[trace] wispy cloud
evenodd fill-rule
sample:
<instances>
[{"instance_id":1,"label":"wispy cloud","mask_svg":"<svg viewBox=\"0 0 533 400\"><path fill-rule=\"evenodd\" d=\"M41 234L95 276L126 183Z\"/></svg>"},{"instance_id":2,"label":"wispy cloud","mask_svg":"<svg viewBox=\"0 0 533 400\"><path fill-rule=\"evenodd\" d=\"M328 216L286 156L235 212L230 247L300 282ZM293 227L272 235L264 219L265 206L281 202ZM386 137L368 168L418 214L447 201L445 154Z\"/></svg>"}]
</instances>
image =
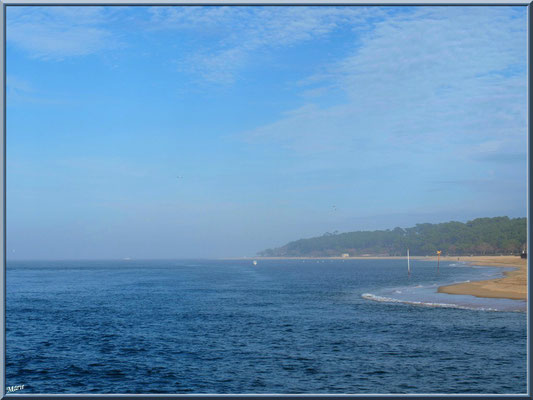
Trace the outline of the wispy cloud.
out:
<instances>
[{"instance_id":1,"label":"wispy cloud","mask_svg":"<svg viewBox=\"0 0 533 400\"><path fill-rule=\"evenodd\" d=\"M33 92L33 88L29 81L20 78L12 75L8 75L6 79L7 89L8 93L16 94L25 93Z\"/></svg>"},{"instance_id":2,"label":"wispy cloud","mask_svg":"<svg viewBox=\"0 0 533 400\"><path fill-rule=\"evenodd\" d=\"M17 75L9 74L6 77L6 88L7 102L8 106L19 104L26 104L30 103L43 105L45 104L50 105L67 104L67 99L63 96L55 92L44 91L27 79L24 79Z\"/></svg>"},{"instance_id":3,"label":"wispy cloud","mask_svg":"<svg viewBox=\"0 0 533 400\"><path fill-rule=\"evenodd\" d=\"M241 70L252 62L253 56L276 49L314 40L332 33L342 24L350 23L354 29L364 27L368 29L372 23L387 14L386 9L359 7L169 7L151 9L153 29L170 29L186 31L190 30L199 31L201 36L210 37L211 46L198 49L191 55L179 61L183 70L200 75L204 81L226 84L233 83Z\"/></svg>"},{"instance_id":4,"label":"wispy cloud","mask_svg":"<svg viewBox=\"0 0 533 400\"><path fill-rule=\"evenodd\" d=\"M6 75L6 94L9 101L25 100L26 101L29 99L34 99L35 95L35 90L31 83L28 80L19 78L19 77L12 75Z\"/></svg>"},{"instance_id":5,"label":"wispy cloud","mask_svg":"<svg viewBox=\"0 0 533 400\"><path fill-rule=\"evenodd\" d=\"M99 7L76 7L72 6L58 7L29 7L10 7L7 11L7 42L21 49L34 58L46 60L61 60L67 57L82 56L93 54L105 49L111 49L117 47L119 43L106 25L112 13L109 8Z\"/></svg>"},{"instance_id":6,"label":"wispy cloud","mask_svg":"<svg viewBox=\"0 0 533 400\"><path fill-rule=\"evenodd\" d=\"M497 153L495 152L487 154L481 154L475 158L481 161L485 161L490 163L509 164L521 163L525 167L527 159L527 153L523 152L512 153L503 151L505 152Z\"/></svg>"},{"instance_id":7,"label":"wispy cloud","mask_svg":"<svg viewBox=\"0 0 533 400\"><path fill-rule=\"evenodd\" d=\"M301 82L303 92L313 90L318 94L334 90L341 91L347 100L341 105L323 106L318 99L288 113L278 120L245 133L246 140L267 143L274 143L300 151L326 151L330 149L338 153L346 150L355 156L373 151L372 159L392 148L399 154L421 155L428 154L438 155L452 151L472 159L488 152L478 147L480 142L498 141L498 149L491 152L504 150L509 153L521 152L526 136L526 14L521 9L473 7L421 7L377 21L373 29L363 34L358 45L344 58L331 63L322 73L313 75Z\"/></svg>"}]
</instances>

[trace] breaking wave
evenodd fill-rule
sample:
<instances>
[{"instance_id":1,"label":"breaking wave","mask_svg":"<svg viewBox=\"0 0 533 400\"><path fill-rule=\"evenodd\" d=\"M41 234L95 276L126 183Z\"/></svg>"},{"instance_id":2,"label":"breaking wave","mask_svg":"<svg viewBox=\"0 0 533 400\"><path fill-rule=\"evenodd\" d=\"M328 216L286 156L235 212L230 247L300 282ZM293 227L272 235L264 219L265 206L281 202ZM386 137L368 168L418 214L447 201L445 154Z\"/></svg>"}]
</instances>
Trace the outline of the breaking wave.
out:
<instances>
[{"instance_id":1,"label":"breaking wave","mask_svg":"<svg viewBox=\"0 0 533 400\"><path fill-rule=\"evenodd\" d=\"M368 293L365 293L360 296L365 299L379 302L392 303L405 304L419 306L423 307L440 308L449 308L470 310L489 311L503 311L498 309L489 307L475 307L449 303L442 303L428 302L418 301L404 300L396 299L388 297L380 296ZM512 310L515 311L520 311L518 310Z\"/></svg>"}]
</instances>

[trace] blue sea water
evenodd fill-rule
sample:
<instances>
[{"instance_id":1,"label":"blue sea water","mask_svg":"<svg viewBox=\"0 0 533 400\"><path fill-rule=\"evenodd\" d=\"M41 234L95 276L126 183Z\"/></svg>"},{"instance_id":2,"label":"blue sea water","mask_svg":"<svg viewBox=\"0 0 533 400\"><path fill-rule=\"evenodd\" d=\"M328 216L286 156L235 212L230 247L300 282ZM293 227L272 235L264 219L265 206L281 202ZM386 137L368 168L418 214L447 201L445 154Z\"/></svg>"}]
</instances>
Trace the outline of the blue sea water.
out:
<instances>
[{"instance_id":1,"label":"blue sea water","mask_svg":"<svg viewBox=\"0 0 533 400\"><path fill-rule=\"evenodd\" d=\"M502 269L490 267L473 268L459 263L442 263L437 275L434 262L412 261L413 274L408 278L404 260L260 260L256 267L249 261L190 261L102 261L8 262L7 275L6 385L25 385L21 393L380 393L526 393L526 302L484 299L435 293L437 286L454 282L492 278L501 274Z\"/></svg>"}]
</instances>

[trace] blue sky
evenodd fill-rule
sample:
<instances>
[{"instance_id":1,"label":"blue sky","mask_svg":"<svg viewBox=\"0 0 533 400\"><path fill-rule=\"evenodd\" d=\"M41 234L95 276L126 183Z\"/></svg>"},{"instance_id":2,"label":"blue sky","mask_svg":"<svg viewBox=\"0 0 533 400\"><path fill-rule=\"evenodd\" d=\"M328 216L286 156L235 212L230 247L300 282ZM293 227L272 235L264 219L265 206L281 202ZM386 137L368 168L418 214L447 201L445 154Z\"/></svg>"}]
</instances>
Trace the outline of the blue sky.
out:
<instances>
[{"instance_id":1,"label":"blue sky","mask_svg":"<svg viewBox=\"0 0 533 400\"><path fill-rule=\"evenodd\" d=\"M526 144L527 140L526 81L526 7L19 7L7 6L7 257L29 259L98 258L171 258L244 256L300 238L328 232L405 227L424 222L464 221L481 216L526 216Z\"/></svg>"}]
</instances>

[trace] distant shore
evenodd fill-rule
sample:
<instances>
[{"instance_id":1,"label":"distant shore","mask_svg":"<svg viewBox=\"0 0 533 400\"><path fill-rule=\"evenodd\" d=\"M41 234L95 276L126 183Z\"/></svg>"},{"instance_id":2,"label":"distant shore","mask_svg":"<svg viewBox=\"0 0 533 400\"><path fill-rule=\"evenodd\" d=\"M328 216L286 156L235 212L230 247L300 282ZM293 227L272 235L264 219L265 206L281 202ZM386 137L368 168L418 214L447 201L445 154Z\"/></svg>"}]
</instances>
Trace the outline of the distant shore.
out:
<instances>
[{"instance_id":1,"label":"distant shore","mask_svg":"<svg viewBox=\"0 0 533 400\"><path fill-rule=\"evenodd\" d=\"M448 257L440 257L441 261L453 261L466 262L471 265L480 266L485 266L508 267L514 269L504 272L504 277L489 280L460 283L446 286L442 286L438 288L438 292L442 293L464 295L471 295L476 297L493 298L503 298L517 300L527 300L527 259L522 259L518 256L450 256ZM296 260L343 260L366 259L405 259L405 256L360 256L358 257L255 257L231 258L235 260L287 260L291 259ZM433 261L437 261L437 257L431 256L414 256L410 259L418 260Z\"/></svg>"}]
</instances>

